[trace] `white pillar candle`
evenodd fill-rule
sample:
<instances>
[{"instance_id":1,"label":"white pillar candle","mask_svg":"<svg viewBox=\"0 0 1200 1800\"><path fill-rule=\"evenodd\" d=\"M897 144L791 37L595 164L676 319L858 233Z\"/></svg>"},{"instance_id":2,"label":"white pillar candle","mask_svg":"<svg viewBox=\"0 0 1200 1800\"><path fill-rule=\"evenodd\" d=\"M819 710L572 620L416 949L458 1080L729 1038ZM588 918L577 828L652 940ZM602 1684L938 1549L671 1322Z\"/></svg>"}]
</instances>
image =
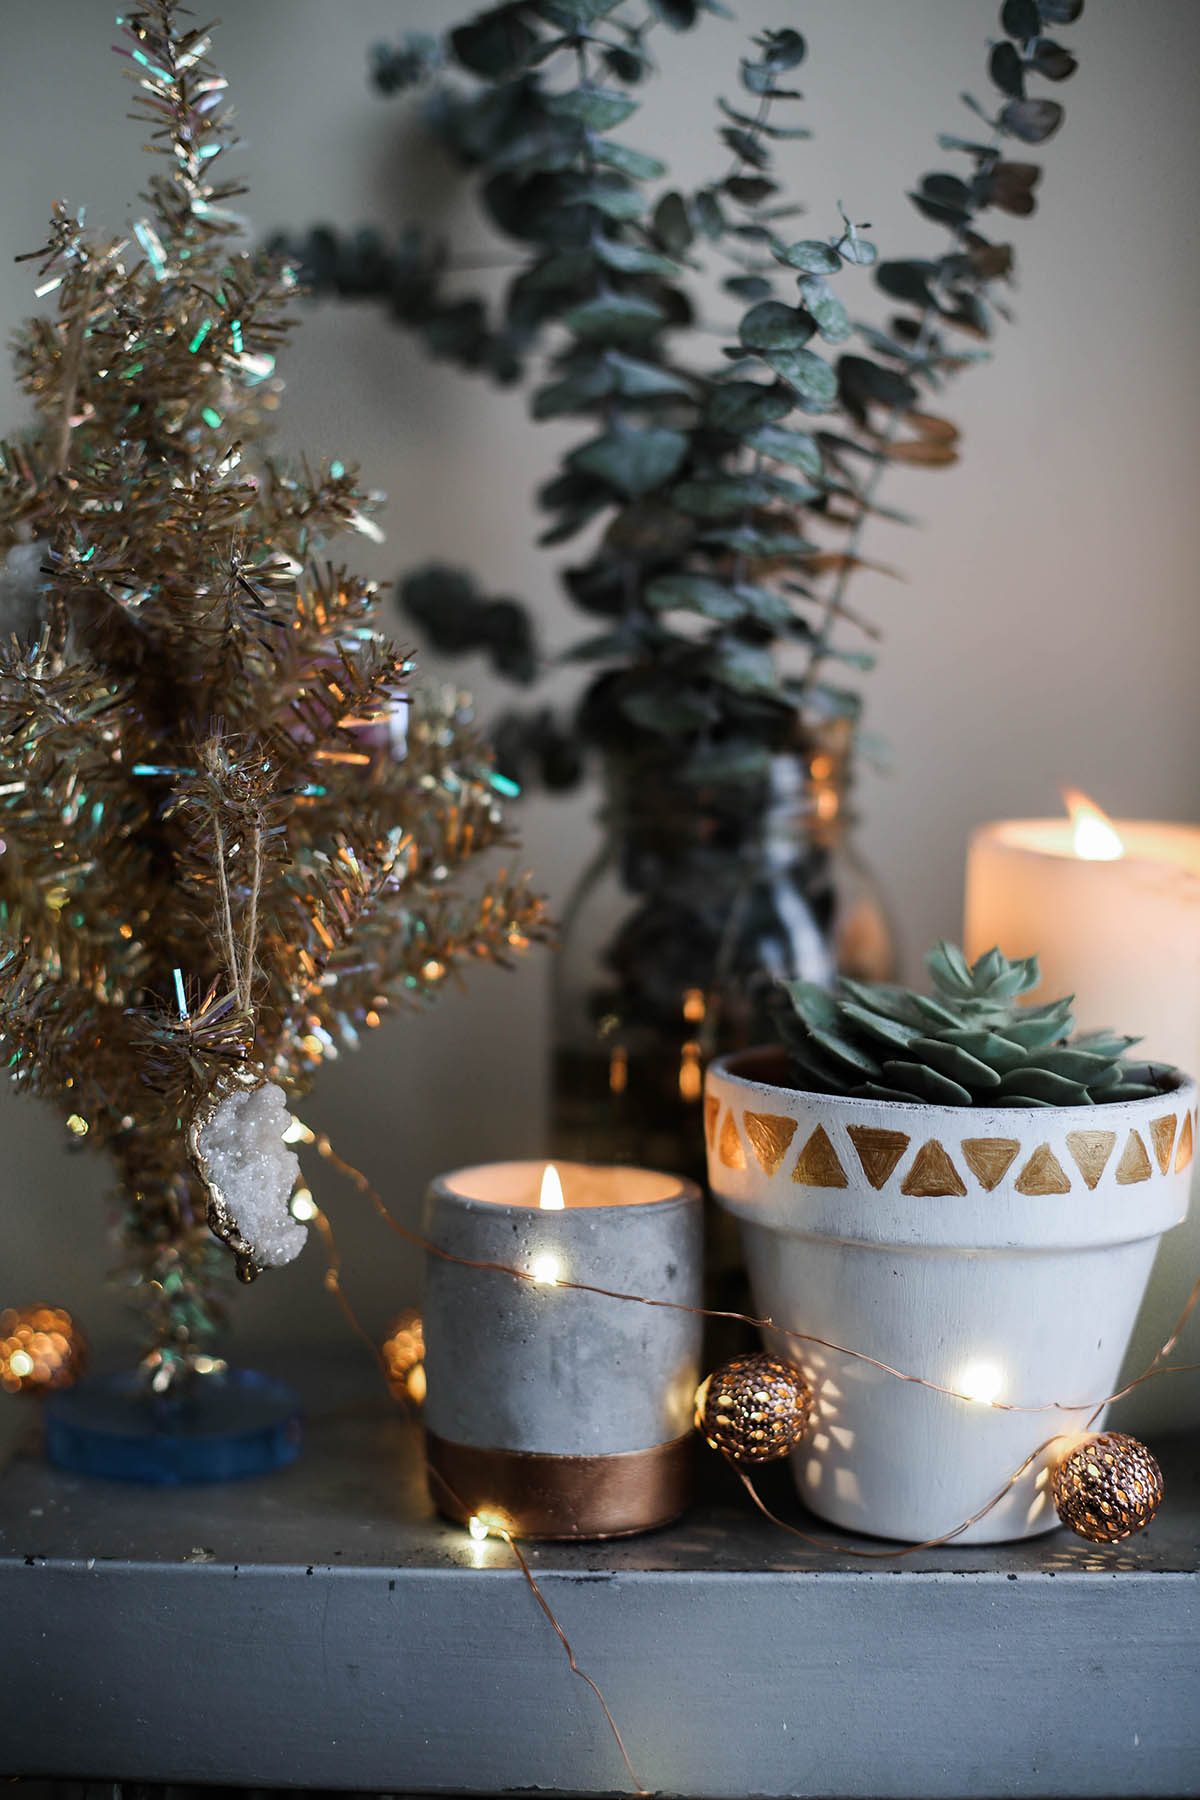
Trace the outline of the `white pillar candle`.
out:
<instances>
[{"instance_id":1,"label":"white pillar candle","mask_svg":"<svg viewBox=\"0 0 1200 1800\"><path fill-rule=\"evenodd\" d=\"M425 1303L426 1440L433 1500L453 1517L495 1519L518 1535L591 1538L650 1528L677 1514L686 1502L693 1459L691 1415L699 1368L702 1245L702 1199L695 1185L679 1177L631 1168L560 1163L561 1186L545 1178L541 1163L513 1162L466 1168L435 1178L427 1199L425 1231L436 1252L427 1256ZM651 1307L617 1293L668 1303Z\"/></svg>"},{"instance_id":2,"label":"white pillar candle","mask_svg":"<svg viewBox=\"0 0 1200 1800\"><path fill-rule=\"evenodd\" d=\"M1108 822L1085 804L1075 806L1073 820L1015 820L981 825L970 838L967 861L964 949L972 960L996 943L1010 957L1038 954L1043 981L1030 997L1035 1004L1073 993L1078 1030L1111 1029L1143 1039L1133 1056L1170 1063L1192 1074L1200 1068L1200 826L1120 820ZM1200 1210L1193 1205L1190 1220L1164 1238L1125 1368L1127 1378L1142 1371L1172 1328L1200 1268ZM1114 1411L1115 1422L1133 1430L1166 1429L1200 1424L1200 1374L1162 1376L1143 1385ZM1195 1315L1169 1361L1200 1361L1200 1316Z\"/></svg>"}]
</instances>

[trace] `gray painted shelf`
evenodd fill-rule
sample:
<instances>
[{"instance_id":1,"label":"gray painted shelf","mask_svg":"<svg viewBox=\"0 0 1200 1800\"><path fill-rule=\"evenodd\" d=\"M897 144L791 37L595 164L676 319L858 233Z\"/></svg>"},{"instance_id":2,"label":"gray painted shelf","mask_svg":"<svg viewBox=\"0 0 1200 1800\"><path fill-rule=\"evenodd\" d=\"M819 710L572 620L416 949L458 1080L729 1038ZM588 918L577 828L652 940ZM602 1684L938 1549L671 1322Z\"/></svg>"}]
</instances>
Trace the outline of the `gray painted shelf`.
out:
<instances>
[{"instance_id":1,"label":"gray painted shelf","mask_svg":"<svg viewBox=\"0 0 1200 1800\"><path fill-rule=\"evenodd\" d=\"M246 1483L158 1492L71 1477L46 1468L30 1439L12 1445L0 1478L0 1774L461 1793L629 1791L624 1768L590 1691L569 1672L562 1650L502 1543L478 1545L431 1513L409 1434L366 1364L300 1372L309 1418L306 1450L292 1470ZM1101 1552L1062 1531L1015 1548L945 1550L873 1565L796 1543L753 1514L727 1472L706 1456L704 1496L684 1522L649 1536L605 1545L530 1547L530 1561L583 1666L602 1686L646 1786L676 1796L1069 1796L1200 1795L1200 1483L1194 1442L1157 1444L1169 1488L1161 1516L1139 1540ZM782 1477L771 1482L771 1500L803 1523ZM23 1405L2 1406L10 1441Z\"/></svg>"}]
</instances>

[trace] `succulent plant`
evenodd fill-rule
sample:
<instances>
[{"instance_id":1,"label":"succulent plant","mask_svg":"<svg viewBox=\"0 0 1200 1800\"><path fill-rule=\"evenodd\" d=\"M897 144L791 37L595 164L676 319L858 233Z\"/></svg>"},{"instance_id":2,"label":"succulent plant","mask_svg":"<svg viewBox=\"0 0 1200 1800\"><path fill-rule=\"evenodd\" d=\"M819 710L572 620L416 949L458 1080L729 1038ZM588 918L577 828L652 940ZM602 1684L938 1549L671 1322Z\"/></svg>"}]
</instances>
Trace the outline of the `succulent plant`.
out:
<instances>
[{"instance_id":1,"label":"succulent plant","mask_svg":"<svg viewBox=\"0 0 1200 1800\"><path fill-rule=\"evenodd\" d=\"M783 981L778 1023L799 1086L849 1096L967 1106L1082 1106L1145 1098L1169 1088L1174 1074L1160 1065L1125 1062L1126 1052L1139 1040L1104 1030L1073 1038L1072 995L1039 1006L1019 1003L1041 981L1037 957L1010 960L994 947L969 966L959 947L942 941L925 958L934 991L929 997L898 986L841 979L834 993L805 981Z\"/></svg>"}]
</instances>

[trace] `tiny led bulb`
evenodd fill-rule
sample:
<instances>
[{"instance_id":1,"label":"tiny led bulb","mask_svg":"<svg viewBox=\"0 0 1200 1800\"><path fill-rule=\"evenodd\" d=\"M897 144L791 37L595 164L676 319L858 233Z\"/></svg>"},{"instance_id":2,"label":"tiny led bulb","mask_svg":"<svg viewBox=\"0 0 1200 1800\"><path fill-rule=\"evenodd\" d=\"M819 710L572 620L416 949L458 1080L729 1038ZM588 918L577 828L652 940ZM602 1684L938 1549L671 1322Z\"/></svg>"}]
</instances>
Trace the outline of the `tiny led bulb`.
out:
<instances>
[{"instance_id":1,"label":"tiny led bulb","mask_svg":"<svg viewBox=\"0 0 1200 1800\"><path fill-rule=\"evenodd\" d=\"M468 1522L468 1530L472 1539L478 1542L486 1539L489 1534L487 1526L478 1515L472 1515Z\"/></svg>"},{"instance_id":2,"label":"tiny led bulb","mask_svg":"<svg viewBox=\"0 0 1200 1800\"><path fill-rule=\"evenodd\" d=\"M554 1164L548 1164L543 1172L539 1200L539 1208L543 1210L565 1210L565 1200L561 1180Z\"/></svg>"},{"instance_id":3,"label":"tiny led bulb","mask_svg":"<svg viewBox=\"0 0 1200 1800\"><path fill-rule=\"evenodd\" d=\"M547 1285L556 1285L561 1275L561 1265L559 1259L550 1253L534 1257L531 1267L531 1274L536 1283Z\"/></svg>"},{"instance_id":4,"label":"tiny led bulb","mask_svg":"<svg viewBox=\"0 0 1200 1800\"><path fill-rule=\"evenodd\" d=\"M988 1361L980 1361L967 1366L956 1385L958 1391L971 1401L987 1404L995 1403L1003 1389L1004 1383L1003 1371L998 1364Z\"/></svg>"}]
</instances>

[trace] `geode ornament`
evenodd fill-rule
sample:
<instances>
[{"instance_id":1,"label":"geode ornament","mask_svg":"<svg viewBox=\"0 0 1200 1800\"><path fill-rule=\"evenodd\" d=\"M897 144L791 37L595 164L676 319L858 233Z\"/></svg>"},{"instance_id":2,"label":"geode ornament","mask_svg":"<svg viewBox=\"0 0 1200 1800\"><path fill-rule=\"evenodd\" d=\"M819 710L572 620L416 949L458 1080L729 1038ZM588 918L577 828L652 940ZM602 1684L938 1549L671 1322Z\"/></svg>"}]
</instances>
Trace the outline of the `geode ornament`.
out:
<instances>
[{"instance_id":1,"label":"geode ornament","mask_svg":"<svg viewBox=\"0 0 1200 1800\"><path fill-rule=\"evenodd\" d=\"M239 1280L250 1283L267 1267L283 1266L298 1256L307 1238L307 1228L291 1214L290 1200L300 1173L299 1157L282 1140L290 1119L284 1089L262 1078L216 1087L196 1109L188 1134L189 1149L206 1193L208 1227L235 1253Z\"/></svg>"}]
</instances>

